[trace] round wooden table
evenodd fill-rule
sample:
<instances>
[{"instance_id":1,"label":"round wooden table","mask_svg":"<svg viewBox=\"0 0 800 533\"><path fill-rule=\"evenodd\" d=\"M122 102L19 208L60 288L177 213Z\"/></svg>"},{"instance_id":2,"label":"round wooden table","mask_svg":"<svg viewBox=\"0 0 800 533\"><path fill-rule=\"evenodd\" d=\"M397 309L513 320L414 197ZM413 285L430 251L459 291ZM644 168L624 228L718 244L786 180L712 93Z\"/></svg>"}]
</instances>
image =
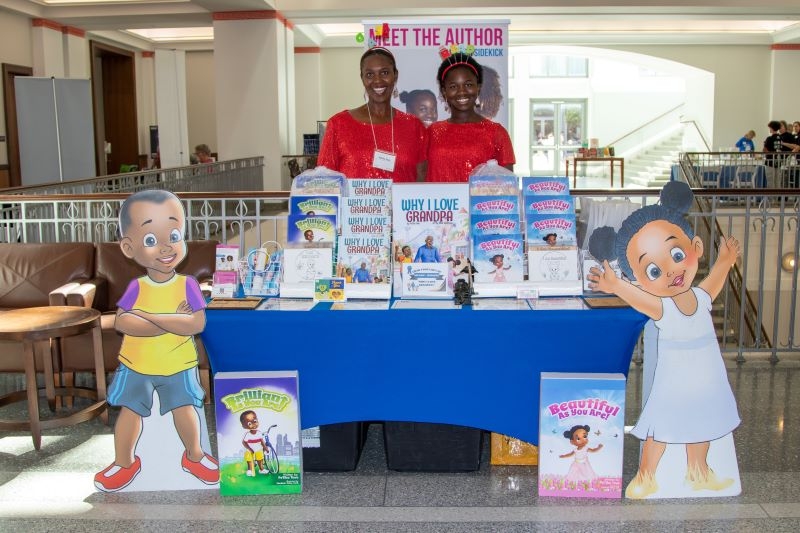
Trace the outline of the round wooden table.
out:
<instances>
[{"instance_id":1,"label":"round wooden table","mask_svg":"<svg viewBox=\"0 0 800 533\"><path fill-rule=\"evenodd\" d=\"M0 340L22 341L26 382L26 390L15 391L0 397L0 406L28 399L29 421L0 419L0 429L13 430L30 430L36 451L41 448L41 430L76 424L101 415L103 422L108 423L108 413L106 401L106 380L102 348L100 312L90 308L67 306L45 306L4 311L0 312ZM53 367L54 355L58 354L58 339L92 331L95 367L96 389L80 387L55 387ZM37 349L41 355L45 385L44 390L51 409L55 410L55 396L81 397L98 400L91 405L70 414L41 420L39 414L39 389L37 383L36 355Z\"/></svg>"}]
</instances>

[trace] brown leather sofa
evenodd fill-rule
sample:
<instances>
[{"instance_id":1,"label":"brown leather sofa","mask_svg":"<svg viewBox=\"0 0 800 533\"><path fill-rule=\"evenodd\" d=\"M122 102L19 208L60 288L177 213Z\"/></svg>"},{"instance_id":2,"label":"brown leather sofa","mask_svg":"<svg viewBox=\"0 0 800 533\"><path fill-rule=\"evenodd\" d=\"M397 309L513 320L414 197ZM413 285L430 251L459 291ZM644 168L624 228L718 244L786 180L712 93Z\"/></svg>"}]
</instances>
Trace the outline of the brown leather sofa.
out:
<instances>
[{"instance_id":1,"label":"brown leather sofa","mask_svg":"<svg viewBox=\"0 0 800 533\"><path fill-rule=\"evenodd\" d=\"M60 243L38 244L0 243L0 309L53 305L74 305L91 306L101 311L103 349L106 371L113 371L118 365L117 355L123 339L114 327L116 305L131 280L146 274L144 269L123 255L118 243ZM215 266L215 250L217 241L188 241L188 255L177 269L180 273L193 276L202 284L211 280ZM61 343L62 370L68 373L94 370L91 342L89 334L63 339ZM24 372L21 343L0 343L0 372ZM201 339L197 337L201 383L206 391L206 400L210 401L210 367Z\"/></svg>"},{"instance_id":2,"label":"brown leather sofa","mask_svg":"<svg viewBox=\"0 0 800 533\"><path fill-rule=\"evenodd\" d=\"M92 243L21 244L14 243L0 243L0 320L2 320L2 310L57 305L64 305L66 301L66 291L77 287L94 276L94 261L95 249ZM11 341L0 341L0 372L24 372L22 343ZM87 370L92 370L92 356L90 351L86 354ZM40 356L36 366L42 369Z\"/></svg>"}]
</instances>

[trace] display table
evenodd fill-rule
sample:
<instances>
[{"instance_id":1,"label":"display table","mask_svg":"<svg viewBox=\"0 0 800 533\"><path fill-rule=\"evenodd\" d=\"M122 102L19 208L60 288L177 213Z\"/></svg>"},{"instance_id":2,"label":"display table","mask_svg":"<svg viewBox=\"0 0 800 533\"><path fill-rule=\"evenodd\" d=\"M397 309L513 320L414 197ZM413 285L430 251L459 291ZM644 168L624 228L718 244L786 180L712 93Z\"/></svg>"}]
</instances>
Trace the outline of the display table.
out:
<instances>
[{"instance_id":1,"label":"display table","mask_svg":"<svg viewBox=\"0 0 800 533\"><path fill-rule=\"evenodd\" d=\"M103 422L108 423L106 396L105 371L102 349L100 311L89 308L66 306L47 306L3 311L0 315L0 339L23 342L26 389L9 393L0 398L0 406L27 399L28 407L28 421L0 419L0 429L13 430L30 430L35 450L40 450L42 430L76 424L101 415ZM58 355L51 351L57 344L60 338L81 334L92 331L95 367L96 389L77 387L55 387L53 360ZM90 398L96 402L69 415L59 416L44 420L40 419L38 398L40 391L37 384L36 353L38 347L43 365L45 391L51 410L55 409L55 395Z\"/></svg>"},{"instance_id":2,"label":"display table","mask_svg":"<svg viewBox=\"0 0 800 533\"><path fill-rule=\"evenodd\" d=\"M610 186L614 188L614 168L615 164L619 164L620 170L620 188L624 188L624 158L618 157L576 157L566 160L566 174L569 178L569 173L570 161L572 165L573 188L577 187L577 163L602 162L607 162L610 166Z\"/></svg>"},{"instance_id":3,"label":"display table","mask_svg":"<svg viewBox=\"0 0 800 533\"><path fill-rule=\"evenodd\" d=\"M447 423L489 430L534 443L538 442L539 373L544 372L620 372L627 375L633 349L647 317L629 308L543 311L411 310L384 310L332 311L319 304L311 311L267 311L207 310L203 339L213 371L299 370L302 427L306 428L339 422L383 420Z\"/></svg>"}]
</instances>

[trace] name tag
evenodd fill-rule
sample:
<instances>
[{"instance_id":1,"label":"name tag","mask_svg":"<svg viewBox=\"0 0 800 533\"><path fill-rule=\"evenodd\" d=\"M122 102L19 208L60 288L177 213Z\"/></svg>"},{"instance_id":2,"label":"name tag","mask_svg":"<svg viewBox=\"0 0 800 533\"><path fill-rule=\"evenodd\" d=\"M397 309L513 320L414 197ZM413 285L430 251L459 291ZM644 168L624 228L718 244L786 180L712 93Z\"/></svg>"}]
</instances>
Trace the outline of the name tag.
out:
<instances>
[{"instance_id":1,"label":"name tag","mask_svg":"<svg viewBox=\"0 0 800 533\"><path fill-rule=\"evenodd\" d=\"M396 158L395 154L379 150L375 150L373 157L372 167L391 172L393 172L395 167Z\"/></svg>"}]
</instances>

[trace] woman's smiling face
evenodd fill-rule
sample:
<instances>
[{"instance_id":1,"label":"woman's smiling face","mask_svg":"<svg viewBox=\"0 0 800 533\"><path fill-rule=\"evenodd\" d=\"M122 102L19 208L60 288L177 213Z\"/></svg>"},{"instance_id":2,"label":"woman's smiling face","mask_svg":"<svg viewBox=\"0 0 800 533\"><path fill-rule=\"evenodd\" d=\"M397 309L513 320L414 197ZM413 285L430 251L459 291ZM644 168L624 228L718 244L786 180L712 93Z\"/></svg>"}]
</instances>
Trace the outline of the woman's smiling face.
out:
<instances>
[{"instance_id":1,"label":"woman's smiling face","mask_svg":"<svg viewBox=\"0 0 800 533\"><path fill-rule=\"evenodd\" d=\"M381 54L372 54L365 58L362 63L361 70L361 79L370 102L390 102L393 90L397 81L398 75L391 59Z\"/></svg>"},{"instance_id":2,"label":"woman's smiling face","mask_svg":"<svg viewBox=\"0 0 800 533\"><path fill-rule=\"evenodd\" d=\"M660 297L673 297L690 289L698 268L703 249L699 238L690 239L680 227L665 220L655 220L647 224L632 237L627 248L627 256L637 284L647 292Z\"/></svg>"}]
</instances>

